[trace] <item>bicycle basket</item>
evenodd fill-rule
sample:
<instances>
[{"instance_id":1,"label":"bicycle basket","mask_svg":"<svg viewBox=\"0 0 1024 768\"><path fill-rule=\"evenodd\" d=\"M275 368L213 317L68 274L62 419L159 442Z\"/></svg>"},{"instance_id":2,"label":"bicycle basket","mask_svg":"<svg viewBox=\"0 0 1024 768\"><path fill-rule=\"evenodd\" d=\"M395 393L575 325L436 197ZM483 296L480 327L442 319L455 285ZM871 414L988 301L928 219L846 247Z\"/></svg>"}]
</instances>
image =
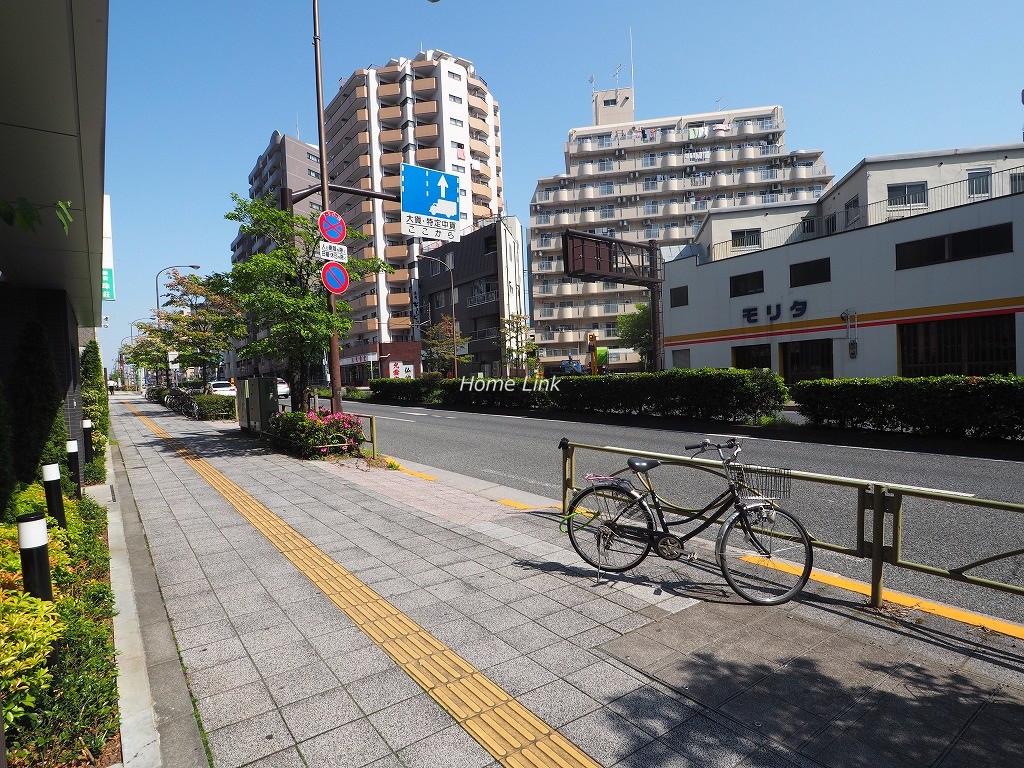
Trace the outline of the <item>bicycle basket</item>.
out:
<instances>
[{"instance_id":1,"label":"bicycle basket","mask_svg":"<svg viewBox=\"0 0 1024 768\"><path fill-rule=\"evenodd\" d=\"M742 499L778 499L789 498L791 483L791 470L748 465L728 464L730 480L737 485L737 495Z\"/></svg>"}]
</instances>

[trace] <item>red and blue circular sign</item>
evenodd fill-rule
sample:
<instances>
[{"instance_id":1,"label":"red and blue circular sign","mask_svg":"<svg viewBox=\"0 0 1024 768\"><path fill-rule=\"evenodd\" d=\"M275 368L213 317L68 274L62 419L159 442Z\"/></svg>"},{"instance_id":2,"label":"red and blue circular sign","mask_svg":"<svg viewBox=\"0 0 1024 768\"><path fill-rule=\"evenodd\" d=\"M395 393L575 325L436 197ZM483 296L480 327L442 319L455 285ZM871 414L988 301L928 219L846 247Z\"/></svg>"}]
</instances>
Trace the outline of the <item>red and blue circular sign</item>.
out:
<instances>
[{"instance_id":1,"label":"red and blue circular sign","mask_svg":"<svg viewBox=\"0 0 1024 768\"><path fill-rule=\"evenodd\" d=\"M341 243L345 239L347 232L347 228L345 222L339 214L330 210L323 210L318 217L318 227L321 234L327 241L334 243Z\"/></svg>"},{"instance_id":2,"label":"red and blue circular sign","mask_svg":"<svg viewBox=\"0 0 1024 768\"><path fill-rule=\"evenodd\" d=\"M322 268L321 275L323 284L329 292L336 295L344 293L350 285L350 278L348 272L342 264L335 262L327 262Z\"/></svg>"}]
</instances>

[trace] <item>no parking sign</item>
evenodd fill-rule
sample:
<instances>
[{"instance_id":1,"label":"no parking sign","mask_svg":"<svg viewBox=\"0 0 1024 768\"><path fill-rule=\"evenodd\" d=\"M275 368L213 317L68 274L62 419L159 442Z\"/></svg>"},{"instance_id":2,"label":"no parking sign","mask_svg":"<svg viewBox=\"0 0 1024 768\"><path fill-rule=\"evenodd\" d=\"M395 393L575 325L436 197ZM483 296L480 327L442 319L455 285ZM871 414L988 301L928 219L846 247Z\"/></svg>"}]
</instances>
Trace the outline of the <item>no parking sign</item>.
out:
<instances>
[{"instance_id":1,"label":"no parking sign","mask_svg":"<svg viewBox=\"0 0 1024 768\"><path fill-rule=\"evenodd\" d=\"M322 268L321 275L323 284L331 294L342 294L349 287L350 279L346 269L343 265L332 261L325 264Z\"/></svg>"}]
</instances>

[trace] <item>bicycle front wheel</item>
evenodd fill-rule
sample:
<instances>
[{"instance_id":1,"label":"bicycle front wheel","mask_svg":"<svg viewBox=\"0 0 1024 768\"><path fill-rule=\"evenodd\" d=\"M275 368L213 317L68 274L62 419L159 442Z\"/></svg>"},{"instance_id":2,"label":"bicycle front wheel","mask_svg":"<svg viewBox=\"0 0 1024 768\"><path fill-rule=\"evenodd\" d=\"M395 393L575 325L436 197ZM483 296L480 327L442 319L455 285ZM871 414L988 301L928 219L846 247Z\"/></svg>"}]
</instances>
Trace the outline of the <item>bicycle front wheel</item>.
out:
<instances>
[{"instance_id":1,"label":"bicycle front wheel","mask_svg":"<svg viewBox=\"0 0 1024 768\"><path fill-rule=\"evenodd\" d=\"M639 494L618 485L598 485L580 492L570 504L566 517L566 524L570 541L573 547L583 560L600 570L622 572L635 567L647 556L651 548L650 532L654 529L653 515Z\"/></svg>"},{"instance_id":2,"label":"bicycle front wheel","mask_svg":"<svg viewBox=\"0 0 1024 768\"><path fill-rule=\"evenodd\" d=\"M781 509L765 506L735 513L724 525L716 546L716 555L725 580L740 597L752 603L762 605L776 605L787 602L802 590L809 578L812 567L813 551L810 538L800 522L791 514Z\"/></svg>"}]
</instances>

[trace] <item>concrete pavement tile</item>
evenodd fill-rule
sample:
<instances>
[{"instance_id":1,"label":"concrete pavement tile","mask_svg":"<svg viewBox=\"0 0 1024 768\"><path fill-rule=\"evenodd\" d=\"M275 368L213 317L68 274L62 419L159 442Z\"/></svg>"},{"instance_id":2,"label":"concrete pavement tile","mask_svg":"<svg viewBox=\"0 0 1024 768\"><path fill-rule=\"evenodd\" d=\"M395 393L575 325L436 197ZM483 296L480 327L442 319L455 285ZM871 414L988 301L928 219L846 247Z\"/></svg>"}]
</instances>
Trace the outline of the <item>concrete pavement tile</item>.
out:
<instances>
[{"instance_id":1,"label":"concrete pavement tile","mask_svg":"<svg viewBox=\"0 0 1024 768\"><path fill-rule=\"evenodd\" d=\"M304 637L296 627L289 623L256 630L239 635L240 640L250 654L258 653L271 649L277 648L304 641Z\"/></svg>"},{"instance_id":2,"label":"concrete pavement tile","mask_svg":"<svg viewBox=\"0 0 1024 768\"><path fill-rule=\"evenodd\" d=\"M448 581L452 578L445 571L437 569L431 564L431 569L412 574L408 577L410 581L422 588L428 588Z\"/></svg>"},{"instance_id":3,"label":"concrete pavement tile","mask_svg":"<svg viewBox=\"0 0 1024 768\"><path fill-rule=\"evenodd\" d=\"M660 741L653 741L627 757L614 764L614 768L665 768L669 767L676 768L705 768L696 764L685 761L682 756ZM609 768L613 768L610 764L606 764Z\"/></svg>"},{"instance_id":4,"label":"concrete pavement tile","mask_svg":"<svg viewBox=\"0 0 1024 768\"><path fill-rule=\"evenodd\" d=\"M390 668L362 677L347 684L347 690L362 710L370 714L381 710L419 694L423 690L403 671L392 663Z\"/></svg>"},{"instance_id":5,"label":"concrete pavement tile","mask_svg":"<svg viewBox=\"0 0 1024 768\"><path fill-rule=\"evenodd\" d=\"M285 705L295 702L337 687L339 683L328 665L319 658L304 666L288 670L267 678L266 682L272 696L279 705Z\"/></svg>"},{"instance_id":6,"label":"concrete pavement tile","mask_svg":"<svg viewBox=\"0 0 1024 768\"><path fill-rule=\"evenodd\" d=\"M201 646L197 646L181 652L182 664L186 669L191 670L205 669L242 657L246 655L245 648L237 637L224 638Z\"/></svg>"},{"instance_id":7,"label":"concrete pavement tile","mask_svg":"<svg viewBox=\"0 0 1024 768\"><path fill-rule=\"evenodd\" d=\"M653 669L666 661L668 657L679 652L655 639L638 633L624 635L604 643L599 646L601 650L613 656L638 669L645 670Z\"/></svg>"},{"instance_id":8,"label":"concrete pavement tile","mask_svg":"<svg viewBox=\"0 0 1024 768\"><path fill-rule=\"evenodd\" d=\"M358 719L301 742L298 746L300 752L305 761L307 768L358 768L369 765L392 752L367 719Z\"/></svg>"},{"instance_id":9,"label":"concrete pavement tile","mask_svg":"<svg viewBox=\"0 0 1024 768\"><path fill-rule=\"evenodd\" d=\"M452 726L425 738L401 750L398 754L402 764L408 768L437 768L441 766L458 766L458 768L482 768L493 763L493 757L460 727L456 725Z\"/></svg>"},{"instance_id":10,"label":"concrete pavement tile","mask_svg":"<svg viewBox=\"0 0 1024 768\"><path fill-rule=\"evenodd\" d=\"M438 603L441 599L424 589L414 585L410 589L400 594L393 595L389 597L389 602L398 609L404 612L408 610L419 608L423 608Z\"/></svg>"},{"instance_id":11,"label":"concrete pavement tile","mask_svg":"<svg viewBox=\"0 0 1024 768\"><path fill-rule=\"evenodd\" d=\"M279 627L292 624L288 615L282 607L278 606L264 611L251 613L231 619L231 624L235 627L237 634L245 634L270 628Z\"/></svg>"},{"instance_id":12,"label":"concrete pavement tile","mask_svg":"<svg viewBox=\"0 0 1024 768\"><path fill-rule=\"evenodd\" d=\"M217 768L237 768L259 759L294 746L294 742L278 712L274 710L227 726L217 730L207 732L207 740Z\"/></svg>"},{"instance_id":13,"label":"concrete pavement tile","mask_svg":"<svg viewBox=\"0 0 1024 768\"><path fill-rule=\"evenodd\" d=\"M727 727L721 722L713 721L701 714L697 714L670 731L659 739L682 756L681 765L708 766L740 765L743 760L757 751L763 742L763 738L749 738Z\"/></svg>"},{"instance_id":14,"label":"concrete pavement tile","mask_svg":"<svg viewBox=\"0 0 1024 768\"><path fill-rule=\"evenodd\" d=\"M260 679L260 675L253 663L248 657L241 657L220 664L201 669L187 669L187 677L192 695L198 698L211 695L220 691L243 685Z\"/></svg>"},{"instance_id":15,"label":"concrete pavement tile","mask_svg":"<svg viewBox=\"0 0 1024 768\"><path fill-rule=\"evenodd\" d=\"M308 642L303 641L291 643L256 653L251 653L250 658L263 677L271 677L280 673L301 668L320 658L315 648Z\"/></svg>"},{"instance_id":16,"label":"concrete pavement tile","mask_svg":"<svg viewBox=\"0 0 1024 768\"><path fill-rule=\"evenodd\" d=\"M254 681L228 690L196 698L196 704L205 730L213 731L226 726L275 709L276 705L263 681Z\"/></svg>"},{"instance_id":17,"label":"concrete pavement tile","mask_svg":"<svg viewBox=\"0 0 1024 768\"><path fill-rule=\"evenodd\" d=\"M408 617L431 631L437 627L454 620L465 618L461 612L451 603L438 599L438 601L404 611Z\"/></svg>"},{"instance_id":18,"label":"concrete pavement tile","mask_svg":"<svg viewBox=\"0 0 1024 768\"><path fill-rule=\"evenodd\" d=\"M307 637L307 641L323 658L328 659L372 645L373 641L357 627L350 622L347 626L341 625L333 628L328 632Z\"/></svg>"},{"instance_id":19,"label":"concrete pavement tile","mask_svg":"<svg viewBox=\"0 0 1024 768\"><path fill-rule=\"evenodd\" d=\"M584 648L573 642L566 640L559 640L539 649L530 652L530 658L544 666L560 677L579 670L596 662L598 658L590 648Z\"/></svg>"},{"instance_id":20,"label":"concrete pavement tile","mask_svg":"<svg viewBox=\"0 0 1024 768\"><path fill-rule=\"evenodd\" d=\"M568 723L600 708L601 704L578 689L562 680L556 679L518 697L519 702L533 712L551 727L557 729Z\"/></svg>"},{"instance_id":21,"label":"concrete pavement tile","mask_svg":"<svg viewBox=\"0 0 1024 768\"><path fill-rule=\"evenodd\" d=\"M527 623L532 620L510 606L500 605L496 607L473 615L473 620L499 636L504 630Z\"/></svg>"},{"instance_id":22,"label":"concrete pavement tile","mask_svg":"<svg viewBox=\"0 0 1024 768\"><path fill-rule=\"evenodd\" d=\"M290 748L274 753L266 757L246 765L245 768L307 768L300 755L297 747L290 747ZM208 764L204 761L203 768L208 768Z\"/></svg>"},{"instance_id":23,"label":"concrete pavement tile","mask_svg":"<svg viewBox=\"0 0 1024 768\"><path fill-rule=\"evenodd\" d=\"M488 638L492 635L489 630L469 618L461 617L451 621L432 627L430 631L436 638L450 647L457 648L470 641Z\"/></svg>"},{"instance_id":24,"label":"concrete pavement tile","mask_svg":"<svg viewBox=\"0 0 1024 768\"><path fill-rule=\"evenodd\" d=\"M518 697L541 686L548 684L558 678L552 671L524 656L519 656L513 659L490 666L482 670L487 677L500 686L513 697Z\"/></svg>"},{"instance_id":25,"label":"concrete pavement tile","mask_svg":"<svg viewBox=\"0 0 1024 768\"><path fill-rule=\"evenodd\" d=\"M373 714L368 718L390 747L396 751L448 728L454 724L453 718L445 711L425 692Z\"/></svg>"},{"instance_id":26,"label":"concrete pavement tile","mask_svg":"<svg viewBox=\"0 0 1024 768\"><path fill-rule=\"evenodd\" d=\"M219 620L211 622L194 627L177 631L174 635L178 648L183 650L206 644L234 636L236 631L230 620L224 618Z\"/></svg>"},{"instance_id":27,"label":"concrete pavement tile","mask_svg":"<svg viewBox=\"0 0 1024 768\"><path fill-rule=\"evenodd\" d=\"M507 643L521 652L526 654L530 654L563 639L561 637L548 630L535 621L504 630L502 639Z\"/></svg>"},{"instance_id":28,"label":"concrete pavement tile","mask_svg":"<svg viewBox=\"0 0 1024 768\"><path fill-rule=\"evenodd\" d=\"M164 600L186 597L190 595L205 593L211 591L212 587L209 581L204 577L191 581L168 585L162 588L160 592Z\"/></svg>"},{"instance_id":29,"label":"concrete pavement tile","mask_svg":"<svg viewBox=\"0 0 1024 768\"><path fill-rule=\"evenodd\" d=\"M482 638L459 644L458 653L471 664L477 668L481 669L519 658L523 655L516 649L506 643L497 636L490 635Z\"/></svg>"},{"instance_id":30,"label":"concrete pavement tile","mask_svg":"<svg viewBox=\"0 0 1024 768\"><path fill-rule=\"evenodd\" d=\"M474 592L459 599L457 604L460 611L466 615L471 616L500 607L504 604L497 599L481 592ZM477 587L471 576L469 583L475 590Z\"/></svg>"},{"instance_id":31,"label":"concrete pavement tile","mask_svg":"<svg viewBox=\"0 0 1024 768\"><path fill-rule=\"evenodd\" d=\"M608 703L633 692L647 684L625 670L616 662L598 659L596 662L564 676L565 680L602 703Z\"/></svg>"},{"instance_id":32,"label":"concrete pavement tile","mask_svg":"<svg viewBox=\"0 0 1024 768\"><path fill-rule=\"evenodd\" d=\"M375 645L369 645L364 647L332 657L326 657L325 661L342 684L347 684L374 674L383 672L394 667L394 661Z\"/></svg>"},{"instance_id":33,"label":"concrete pavement tile","mask_svg":"<svg viewBox=\"0 0 1024 768\"><path fill-rule=\"evenodd\" d=\"M397 576L397 577L373 584L373 589L381 596L389 599L395 596L419 589L418 585L405 576Z\"/></svg>"},{"instance_id":34,"label":"concrete pavement tile","mask_svg":"<svg viewBox=\"0 0 1024 768\"><path fill-rule=\"evenodd\" d=\"M234 618L257 612L264 612L276 609L278 606L273 597L269 594L265 592L260 592L247 597L241 598L225 605L224 610L230 617Z\"/></svg>"},{"instance_id":35,"label":"concrete pavement tile","mask_svg":"<svg viewBox=\"0 0 1024 768\"><path fill-rule=\"evenodd\" d=\"M698 709L686 701L661 687L646 685L609 703L608 708L619 714L628 721L653 736L661 736L698 714Z\"/></svg>"},{"instance_id":36,"label":"concrete pavement tile","mask_svg":"<svg viewBox=\"0 0 1024 768\"><path fill-rule=\"evenodd\" d=\"M507 605L520 613L533 619L539 619L558 612L564 610L564 606L560 603L543 594L536 594L530 597L512 602Z\"/></svg>"},{"instance_id":37,"label":"concrete pavement tile","mask_svg":"<svg viewBox=\"0 0 1024 768\"><path fill-rule=\"evenodd\" d=\"M773 739L795 750L809 736L828 724L828 720L805 708L772 694L771 683L773 678L769 678L761 684L740 692L722 705L718 710L749 728L756 728Z\"/></svg>"},{"instance_id":38,"label":"concrete pavement tile","mask_svg":"<svg viewBox=\"0 0 1024 768\"><path fill-rule=\"evenodd\" d=\"M602 708L564 725L560 730L563 735L583 750L603 766L613 766L650 744L655 739L611 710ZM712 763L706 765L718 765Z\"/></svg>"},{"instance_id":39,"label":"concrete pavement tile","mask_svg":"<svg viewBox=\"0 0 1024 768\"><path fill-rule=\"evenodd\" d=\"M300 742L333 729L364 716L364 714L349 694L342 687L335 687L280 707L281 714L296 740Z\"/></svg>"},{"instance_id":40,"label":"concrete pavement tile","mask_svg":"<svg viewBox=\"0 0 1024 768\"><path fill-rule=\"evenodd\" d=\"M447 580L424 588L429 592L442 600L450 602L454 602L462 599L477 593L472 587L460 579L455 579L450 577Z\"/></svg>"}]
</instances>

